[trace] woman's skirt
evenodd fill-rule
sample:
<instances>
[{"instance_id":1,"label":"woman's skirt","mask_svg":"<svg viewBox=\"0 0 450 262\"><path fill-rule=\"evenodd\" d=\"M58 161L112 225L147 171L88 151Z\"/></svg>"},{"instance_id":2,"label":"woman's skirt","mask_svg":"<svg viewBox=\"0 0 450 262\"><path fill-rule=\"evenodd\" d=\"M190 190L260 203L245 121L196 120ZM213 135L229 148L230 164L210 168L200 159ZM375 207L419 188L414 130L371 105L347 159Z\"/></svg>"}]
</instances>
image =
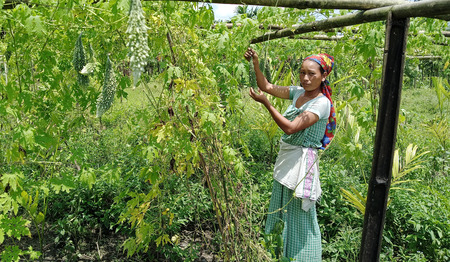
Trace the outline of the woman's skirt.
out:
<instances>
[{"instance_id":1,"label":"woman's skirt","mask_svg":"<svg viewBox=\"0 0 450 262\"><path fill-rule=\"evenodd\" d=\"M293 190L287 188L275 180L273 185L273 189L269 207L269 212L266 223L265 231L266 235L279 231L282 224L283 256L298 262L312 262L321 261L322 251L320 230L317 219L315 204L307 212L302 209L302 199L294 197Z\"/></svg>"}]
</instances>

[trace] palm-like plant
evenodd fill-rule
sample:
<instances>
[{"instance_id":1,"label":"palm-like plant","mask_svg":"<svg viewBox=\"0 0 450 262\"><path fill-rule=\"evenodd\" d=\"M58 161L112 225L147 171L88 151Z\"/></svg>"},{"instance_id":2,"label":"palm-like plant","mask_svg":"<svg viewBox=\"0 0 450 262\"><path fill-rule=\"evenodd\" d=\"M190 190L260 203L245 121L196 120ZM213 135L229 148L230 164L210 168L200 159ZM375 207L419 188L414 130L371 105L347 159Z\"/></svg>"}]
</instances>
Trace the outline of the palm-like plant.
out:
<instances>
[{"instance_id":1,"label":"palm-like plant","mask_svg":"<svg viewBox=\"0 0 450 262\"><path fill-rule=\"evenodd\" d=\"M423 167L420 165L424 161L419 159L430 151L427 151L417 154L418 145L409 144L406 150L405 154L405 158L403 162L400 160L399 153L399 149L395 150L394 155L392 170L392 175L391 190L397 190L401 189L406 190L413 191L413 189L400 187L398 185L408 182L418 181L419 180L403 179L406 175L413 171ZM341 194L347 202L351 205L355 207L364 215L366 203L366 198L358 190L351 186L351 192L341 187ZM391 200L388 200L388 206L389 204Z\"/></svg>"}]
</instances>

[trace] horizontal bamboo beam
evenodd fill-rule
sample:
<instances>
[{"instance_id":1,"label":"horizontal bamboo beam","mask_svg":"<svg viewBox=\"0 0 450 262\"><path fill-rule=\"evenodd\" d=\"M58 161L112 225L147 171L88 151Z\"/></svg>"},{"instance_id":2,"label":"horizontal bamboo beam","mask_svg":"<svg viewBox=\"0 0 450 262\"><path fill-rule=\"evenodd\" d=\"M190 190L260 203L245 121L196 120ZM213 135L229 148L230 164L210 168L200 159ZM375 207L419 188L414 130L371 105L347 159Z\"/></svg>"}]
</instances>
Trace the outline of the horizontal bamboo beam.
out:
<instances>
[{"instance_id":1,"label":"horizontal bamboo beam","mask_svg":"<svg viewBox=\"0 0 450 262\"><path fill-rule=\"evenodd\" d=\"M286 7L304 9L308 8L329 9L352 9L363 10L404 3L407 1L403 0L210 0L212 1L204 0L174 0L174 1L197 2L215 3L226 4L250 5L269 6ZM30 0L5 0L3 7L3 9L11 9L21 3L29 4ZM154 0L142 0L145 1L156 1Z\"/></svg>"},{"instance_id":2,"label":"horizontal bamboo beam","mask_svg":"<svg viewBox=\"0 0 450 262\"><path fill-rule=\"evenodd\" d=\"M407 55L406 58L410 59L427 60L438 60L443 58L440 56L434 56L430 55L426 56L419 56Z\"/></svg>"},{"instance_id":3,"label":"horizontal bamboo beam","mask_svg":"<svg viewBox=\"0 0 450 262\"><path fill-rule=\"evenodd\" d=\"M309 8L320 9L339 9L364 10L405 3L405 0L172 0L174 1L197 2L215 3L222 4L254 5L263 6L283 7L303 9ZM146 1L155 1L153 0L143 0Z\"/></svg>"},{"instance_id":4,"label":"horizontal bamboo beam","mask_svg":"<svg viewBox=\"0 0 450 262\"><path fill-rule=\"evenodd\" d=\"M414 2L398 5L378 8L364 11L360 11L355 13L326 19L305 24L292 28L285 29L267 33L259 37L252 39L250 43L258 43L279 38L287 37L300 34L317 31L321 31L329 29L354 25L378 21L385 20L390 12L395 18L420 17L425 17L450 14L450 0L429 0L427 1Z\"/></svg>"},{"instance_id":5,"label":"horizontal bamboo beam","mask_svg":"<svg viewBox=\"0 0 450 262\"><path fill-rule=\"evenodd\" d=\"M335 36L319 35L316 35L312 36L302 36L296 37L296 39L309 40L313 40L330 41L337 41L343 38L343 36Z\"/></svg>"},{"instance_id":6,"label":"horizontal bamboo beam","mask_svg":"<svg viewBox=\"0 0 450 262\"><path fill-rule=\"evenodd\" d=\"M286 28L284 26L274 25L268 25L266 29L264 26L265 25L260 24L259 27L259 29L279 30ZM226 23L225 26L229 29L233 28L234 26L239 27L243 25L240 23ZM211 29L215 29L217 26L217 24L215 24L211 26Z\"/></svg>"}]
</instances>

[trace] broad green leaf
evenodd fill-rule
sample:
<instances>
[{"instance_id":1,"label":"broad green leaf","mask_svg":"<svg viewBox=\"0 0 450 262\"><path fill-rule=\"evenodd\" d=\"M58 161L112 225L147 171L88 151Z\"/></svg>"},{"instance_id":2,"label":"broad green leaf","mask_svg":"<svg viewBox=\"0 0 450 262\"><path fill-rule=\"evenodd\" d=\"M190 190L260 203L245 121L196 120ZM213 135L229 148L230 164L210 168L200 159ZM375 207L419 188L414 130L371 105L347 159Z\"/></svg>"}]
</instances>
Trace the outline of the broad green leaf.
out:
<instances>
[{"instance_id":1,"label":"broad green leaf","mask_svg":"<svg viewBox=\"0 0 450 262\"><path fill-rule=\"evenodd\" d=\"M8 184L13 191L17 191L18 188L22 188L21 185L21 181L24 177L25 176L21 173L6 173L1 176L1 181L4 187L6 187Z\"/></svg>"},{"instance_id":2,"label":"broad green leaf","mask_svg":"<svg viewBox=\"0 0 450 262\"><path fill-rule=\"evenodd\" d=\"M6 246L2 253L1 252L1 257L0 257L2 262L11 262L13 261L18 262L19 260L19 256L21 252L20 248L19 247L14 245L15 246Z\"/></svg>"},{"instance_id":3,"label":"broad green leaf","mask_svg":"<svg viewBox=\"0 0 450 262\"><path fill-rule=\"evenodd\" d=\"M53 189L57 194L61 191L69 192L73 189L75 188L75 184L72 178L66 175L67 176L58 177L54 177L50 179L50 184Z\"/></svg>"},{"instance_id":4,"label":"broad green leaf","mask_svg":"<svg viewBox=\"0 0 450 262\"><path fill-rule=\"evenodd\" d=\"M31 238L31 233L28 227L30 223L30 221L24 219L20 216L16 217L7 218L9 217L3 217L0 221L0 228L2 228L5 232L8 237L13 237L19 240L20 240L22 236L30 236Z\"/></svg>"},{"instance_id":5,"label":"broad green leaf","mask_svg":"<svg viewBox=\"0 0 450 262\"><path fill-rule=\"evenodd\" d=\"M25 24L26 31L30 34L34 34L33 33L40 35L41 35L47 32L39 16L30 16L26 19Z\"/></svg>"},{"instance_id":6,"label":"broad green leaf","mask_svg":"<svg viewBox=\"0 0 450 262\"><path fill-rule=\"evenodd\" d=\"M35 221L37 224L41 224L45 219L45 217L43 213L41 212L39 212L35 219Z\"/></svg>"},{"instance_id":7,"label":"broad green leaf","mask_svg":"<svg viewBox=\"0 0 450 262\"><path fill-rule=\"evenodd\" d=\"M91 168L87 169L83 169L80 175L80 182L88 186L89 189L92 189L92 187L96 182L96 176L94 170Z\"/></svg>"}]
</instances>

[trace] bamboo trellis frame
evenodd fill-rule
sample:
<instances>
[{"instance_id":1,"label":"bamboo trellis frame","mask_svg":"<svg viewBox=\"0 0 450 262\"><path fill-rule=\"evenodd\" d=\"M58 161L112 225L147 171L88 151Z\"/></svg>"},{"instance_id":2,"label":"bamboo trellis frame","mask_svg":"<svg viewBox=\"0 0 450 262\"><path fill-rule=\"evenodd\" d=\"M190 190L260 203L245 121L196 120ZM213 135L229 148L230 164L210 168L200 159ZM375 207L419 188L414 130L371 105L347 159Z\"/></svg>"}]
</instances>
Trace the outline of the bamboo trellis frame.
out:
<instances>
[{"instance_id":1,"label":"bamboo trellis frame","mask_svg":"<svg viewBox=\"0 0 450 262\"><path fill-rule=\"evenodd\" d=\"M431 0L427 1L423 1L378 8L364 11L360 11L356 13L331 18L300 25L294 28L289 28L267 33L259 37L252 39L250 43L258 43L270 40L311 32L320 31L359 24L385 20L389 13L398 18L417 17L425 17L450 14L450 0Z\"/></svg>"}]
</instances>

